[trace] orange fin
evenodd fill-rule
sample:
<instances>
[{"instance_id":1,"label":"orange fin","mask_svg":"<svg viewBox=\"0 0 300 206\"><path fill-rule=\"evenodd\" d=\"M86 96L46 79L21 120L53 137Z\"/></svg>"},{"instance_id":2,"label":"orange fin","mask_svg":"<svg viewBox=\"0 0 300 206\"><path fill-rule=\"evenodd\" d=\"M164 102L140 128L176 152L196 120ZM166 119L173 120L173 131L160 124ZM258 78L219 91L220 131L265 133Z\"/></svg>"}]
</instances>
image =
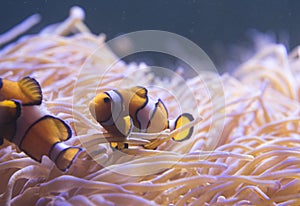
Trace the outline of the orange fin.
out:
<instances>
[{"instance_id":1,"label":"orange fin","mask_svg":"<svg viewBox=\"0 0 300 206\"><path fill-rule=\"evenodd\" d=\"M35 125L36 125L36 129L38 133L42 134L46 132L49 137L50 134L50 138L57 138L57 140L62 141L64 141L68 139L72 136L72 132L70 127L62 120L56 117L50 115L46 115L39 119Z\"/></svg>"},{"instance_id":2,"label":"orange fin","mask_svg":"<svg viewBox=\"0 0 300 206\"><path fill-rule=\"evenodd\" d=\"M33 78L29 77L26 77L17 82L21 90L30 100L31 101L23 103L23 105L40 105L42 101L42 91L40 86L38 82Z\"/></svg>"},{"instance_id":3,"label":"orange fin","mask_svg":"<svg viewBox=\"0 0 300 206\"><path fill-rule=\"evenodd\" d=\"M69 126L70 125L68 125L62 120L56 117L55 117L48 115L47 117L51 119L53 122L55 126L59 133L58 138L62 141L64 141L70 138L72 134L72 132Z\"/></svg>"},{"instance_id":4,"label":"orange fin","mask_svg":"<svg viewBox=\"0 0 300 206\"><path fill-rule=\"evenodd\" d=\"M120 134L125 136L125 137L129 136L133 129L133 123L131 118L128 114L127 116L118 118L115 123L115 125L117 129L120 133Z\"/></svg>"},{"instance_id":5,"label":"orange fin","mask_svg":"<svg viewBox=\"0 0 300 206\"><path fill-rule=\"evenodd\" d=\"M136 87L131 88L132 91L142 98L147 98L147 96L148 92L146 88L140 86L136 86Z\"/></svg>"},{"instance_id":6,"label":"orange fin","mask_svg":"<svg viewBox=\"0 0 300 206\"><path fill-rule=\"evenodd\" d=\"M121 135L126 137L129 136L133 129L133 125L131 117L128 114L127 116L118 118L115 123L115 125L118 131L115 135ZM112 149L122 150L123 149L127 149L128 147L128 143L120 142L110 142L110 145Z\"/></svg>"},{"instance_id":7,"label":"orange fin","mask_svg":"<svg viewBox=\"0 0 300 206\"><path fill-rule=\"evenodd\" d=\"M183 113L176 119L175 124L175 129L177 129L190 122L194 120L193 116L191 114L187 113ZM184 130L180 132L171 138L175 141L182 141L186 140L190 138L193 132L193 127Z\"/></svg>"},{"instance_id":8,"label":"orange fin","mask_svg":"<svg viewBox=\"0 0 300 206\"><path fill-rule=\"evenodd\" d=\"M49 156L55 163L57 167L58 168L62 171L66 171L72 164L82 150L82 149L78 147L65 145L65 144L61 142L56 142L58 143L54 144L50 152Z\"/></svg>"}]
</instances>

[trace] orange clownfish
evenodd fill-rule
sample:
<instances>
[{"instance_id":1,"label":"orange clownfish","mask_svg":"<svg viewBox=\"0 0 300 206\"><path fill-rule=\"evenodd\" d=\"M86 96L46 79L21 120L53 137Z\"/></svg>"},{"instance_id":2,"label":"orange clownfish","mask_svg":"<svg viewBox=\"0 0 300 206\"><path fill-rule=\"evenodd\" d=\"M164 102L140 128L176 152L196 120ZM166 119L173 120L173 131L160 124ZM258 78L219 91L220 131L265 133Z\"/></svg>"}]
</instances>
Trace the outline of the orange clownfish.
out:
<instances>
[{"instance_id":1,"label":"orange clownfish","mask_svg":"<svg viewBox=\"0 0 300 206\"><path fill-rule=\"evenodd\" d=\"M80 148L66 145L61 141L64 141L71 137L71 129L63 120L47 114L41 109L40 105L42 101L42 92L39 84L34 78L26 77L17 82L6 80L0 78L0 146L3 142L4 138L14 143L29 156L37 161L41 161L43 155L47 155L56 165L60 170L65 171L69 168L74 160L78 155L81 150Z\"/></svg>"},{"instance_id":2,"label":"orange clownfish","mask_svg":"<svg viewBox=\"0 0 300 206\"><path fill-rule=\"evenodd\" d=\"M124 137L124 142L131 132L132 130L149 133L160 132L168 128L172 130L176 129L194 120L193 116L187 112L181 115L175 120L168 120L168 111L161 99L154 100L148 96L148 92L146 88L137 86L129 89L115 90L107 91L99 94L90 102L89 107L91 114L97 121L102 126L110 133L114 135ZM172 137L173 140L178 141L189 139L193 132L193 127L183 131ZM128 145L120 143L115 144L111 144L114 148L122 149Z\"/></svg>"}]
</instances>

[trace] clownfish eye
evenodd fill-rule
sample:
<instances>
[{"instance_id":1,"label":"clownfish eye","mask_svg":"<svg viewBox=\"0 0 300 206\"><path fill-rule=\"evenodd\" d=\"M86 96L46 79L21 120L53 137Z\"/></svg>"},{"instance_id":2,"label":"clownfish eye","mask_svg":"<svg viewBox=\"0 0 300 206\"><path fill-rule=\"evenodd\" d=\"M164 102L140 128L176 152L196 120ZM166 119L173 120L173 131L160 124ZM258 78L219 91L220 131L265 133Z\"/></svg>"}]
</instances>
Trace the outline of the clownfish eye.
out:
<instances>
[{"instance_id":1,"label":"clownfish eye","mask_svg":"<svg viewBox=\"0 0 300 206\"><path fill-rule=\"evenodd\" d=\"M109 103L110 102L110 98L106 97L103 99L105 103Z\"/></svg>"}]
</instances>

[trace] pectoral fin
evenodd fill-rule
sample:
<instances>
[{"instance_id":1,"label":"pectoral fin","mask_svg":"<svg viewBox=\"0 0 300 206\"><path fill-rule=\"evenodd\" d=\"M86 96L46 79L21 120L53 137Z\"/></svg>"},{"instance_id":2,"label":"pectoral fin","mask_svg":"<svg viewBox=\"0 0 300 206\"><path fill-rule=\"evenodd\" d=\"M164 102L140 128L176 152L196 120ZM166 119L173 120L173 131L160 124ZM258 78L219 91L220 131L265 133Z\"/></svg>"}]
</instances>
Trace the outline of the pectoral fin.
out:
<instances>
[{"instance_id":1,"label":"pectoral fin","mask_svg":"<svg viewBox=\"0 0 300 206\"><path fill-rule=\"evenodd\" d=\"M33 78L29 77L26 77L17 82L21 90L25 95L28 99L25 101L22 100L23 105L40 105L42 101L42 91L40 86L38 82Z\"/></svg>"},{"instance_id":2,"label":"pectoral fin","mask_svg":"<svg viewBox=\"0 0 300 206\"><path fill-rule=\"evenodd\" d=\"M70 138L72 134L70 127L62 120L53 116L49 115L45 116L47 117L43 117L49 122L47 123L50 131L51 130L56 133L56 135L59 139L60 141L64 141Z\"/></svg>"},{"instance_id":3,"label":"pectoral fin","mask_svg":"<svg viewBox=\"0 0 300 206\"><path fill-rule=\"evenodd\" d=\"M129 136L133 129L133 125L131 117L128 115L129 116L121 117L115 122L116 129L117 127L118 132L115 134L113 135L118 135L126 137ZM127 149L128 147L128 143L120 142L111 142L110 144L113 149L119 149L117 150Z\"/></svg>"},{"instance_id":4,"label":"pectoral fin","mask_svg":"<svg viewBox=\"0 0 300 206\"><path fill-rule=\"evenodd\" d=\"M122 135L126 137L132 132L133 126L132 120L130 116L128 114L127 116L118 118L115 123L115 125L117 129L120 133Z\"/></svg>"},{"instance_id":5,"label":"pectoral fin","mask_svg":"<svg viewBox=\"0 0 300 206\"><path fill-rule=\"evenodd\" d=\"M192 115L188 113L184 113L177 118L175 122L175 129L177 129L190 122L194 120L193 116ZM186 140L190 138L193 132L193 127L189 128L179 132L179 133L172 137L173 140L176 141L182 141Z\"/></svg>"}]
</instances>

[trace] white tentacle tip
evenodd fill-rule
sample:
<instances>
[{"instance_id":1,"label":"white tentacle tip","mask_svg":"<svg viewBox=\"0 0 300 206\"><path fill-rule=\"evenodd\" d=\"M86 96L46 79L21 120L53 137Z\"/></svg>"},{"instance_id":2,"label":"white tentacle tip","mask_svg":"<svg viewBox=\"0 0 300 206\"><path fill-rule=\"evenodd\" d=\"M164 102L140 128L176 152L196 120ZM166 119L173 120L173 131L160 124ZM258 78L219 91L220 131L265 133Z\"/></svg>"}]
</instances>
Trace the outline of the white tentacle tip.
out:
<instances>
[{"instance_id":1,"label":"white tentacle tip","mask_svg":"<svg viewBox=\"0 0 300 206\"><path fill-rule=\"evenodd\" d=\"M70 16L75 19L77 19L84 20L85 16L85 12L84 11L81 7L77 6L73 6L70 10Z\"/></svg>"}]
</instances>

